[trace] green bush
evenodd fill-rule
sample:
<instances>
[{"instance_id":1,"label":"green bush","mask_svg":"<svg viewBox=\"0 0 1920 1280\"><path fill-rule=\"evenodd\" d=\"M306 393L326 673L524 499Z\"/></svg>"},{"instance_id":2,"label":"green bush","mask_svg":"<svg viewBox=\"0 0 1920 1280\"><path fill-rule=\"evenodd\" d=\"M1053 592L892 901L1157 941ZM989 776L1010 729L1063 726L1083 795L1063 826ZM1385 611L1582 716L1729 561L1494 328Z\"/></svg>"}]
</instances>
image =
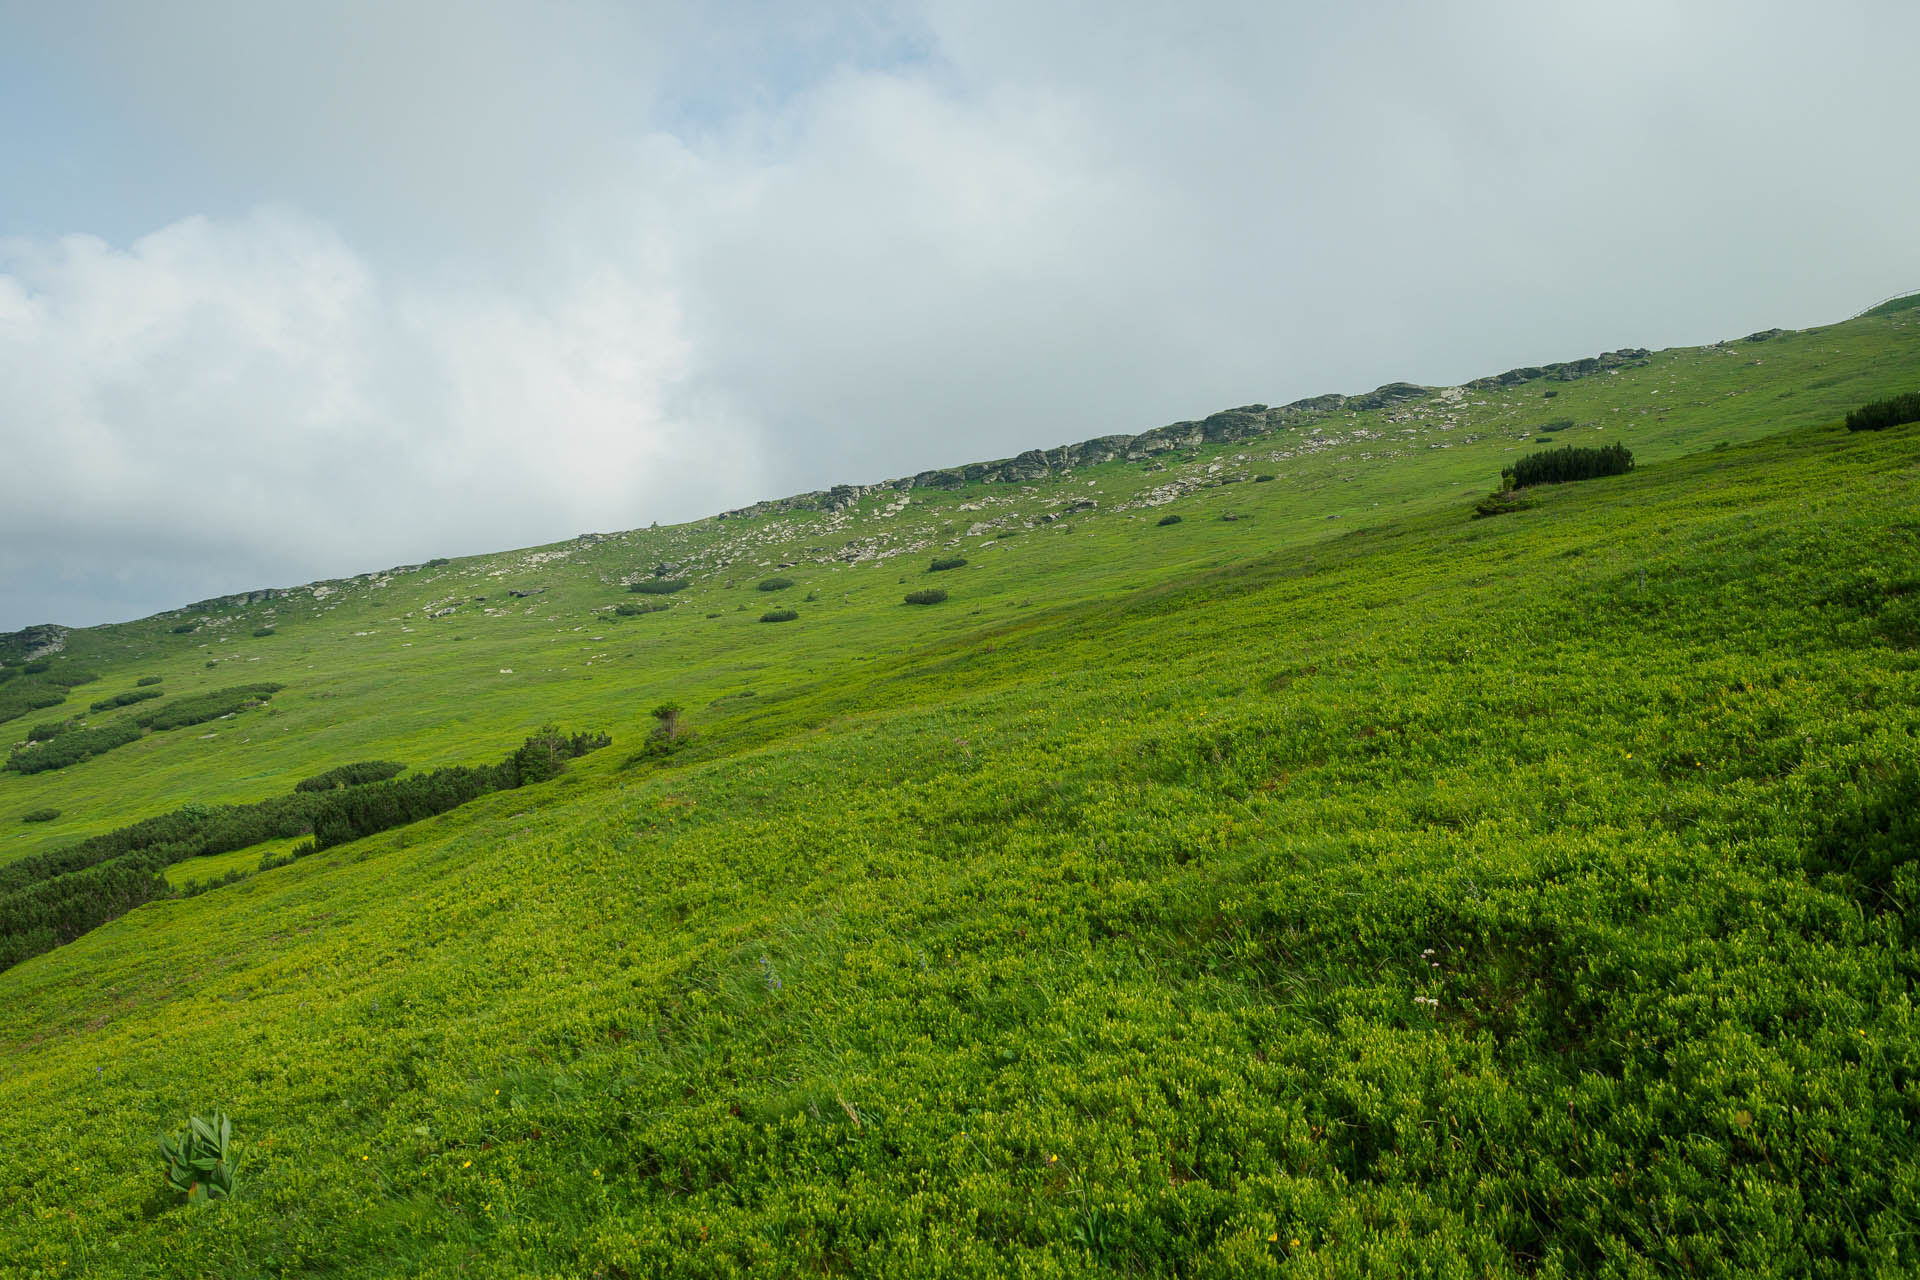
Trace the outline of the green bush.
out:
<instances>
[{"instance_id":1,"label":"green bush","mask_svg":"<svg viewBox=\"0 0 1920 1280\"><path fill-rule=\"evenodd\" d=\"M616 605L614 611L618 616L638 616L667 611L672 607L668 602L660 601L658 602L622 602Z\"/></svg>"},{"instance_id":2,"label":"green bush","mask_svg":"<svg viewBox=\"0 0 1920 1280\"><path fill-rule=\"evenodd\" d=\"M15 749L4 764L5 769L24 774L33 774L67 767L134 741L142 736L142 727L133 721L121 720L97 727L72 729L40 744Z\"/></svg>"},{"instance_id":3,"label":"green bush","mask_svg":"<svg viewBox=\"0 0 1920 1280\"><path fill-rule=\"evenodd\" d=\"M1530 495L1525 495L1510 491L1501 491L1488 494L1474 504L1473 511L1475 518L1481 518L1528 509L1538 505L1538 499Z\"/></svg>"},{"instance_id":4,"label":"green bush","mask_svg":"<svg viewBox=\"0 0 1920 1280\"><path fill-rule=\"evenodd\" d=\"M24 680L0 693L0 722L11 720L33 711L60 705L65 699L65 691L30 680Z\"/></svg>"},{"instance_id":5,"label":"green bush","mask_svg":"<svg viewBox=\"0 0 1920 1280\"><path fill-rule=\"evenodd\" d=\"M190 634L197 630L197 624L189 622L175 625L169 629L171 634L180 635Z\"/></svg>"},{"instance_id":6,"label":"green bush","mask_svg":"<svg viewBox=\"0 0 1920 1280\"><path fill-rule=\"evenodd\" d=\"M798 618L798 611L791 609L776 609L761 614L760 621L764 623L776 623L792 621Z\"/></svg>"},{"instance_id":7,"label":"green bush","mask_svg":"<svg viewBox=\"0 0 1920 1280\"><path fill-rule=\"evenodd\" d=\"M788 589L794 585L793 580L782 577L774 577L762 581L757 585L757 589L764 592L770 592Z\"/></svg>"},{"instance_id":8,"label":"green bush","mask_svg":"<svg viewBox=\"0 0 1920 1280\"><path fill-rule=\"evenodd\" d=\"M1880 430L1920 420L1920 390L1862 405L1848 413L1845 421L1848 431Z\"/></svg>"},{"instance_id":9,"label":"green bush","mask_svg":"<svg viewBox=\"0 0 1920 1280\"><path fill-rule=\"evenodd\" d=\"M293 789L297 792L321 792L385 781L402 773L406 767L403 763L377 760L351 763L333 768L322 773L299 781Z\"/></svg>"},{"instance_id":10,"label":"green bush","mask_svg":"<svg viewBox=\"0 0 1920 1280\"><path fill-rule=\"evenodd\" d=\"M136 679L136 687L147 687L157 685L163 682L163 677L157 676L147 676Z\"/></svg>"},{"instance_id":11,"label":"green bush","mask_svg":"<svg viewBox=\"0 0 1920 1280\"><path fill-rule=\"evenodd\" d=\"M1157 523L1158 527L1163 527L1177 524L1183 522L1183 517L1177 514L1169 514L1162 517Z\"/></svg>"},{"instance_id":12,"label":"green bush","mask_svg":"<svg viewBox=\"0 0 1920 1280\"><path fill-rule=\"evenodd\" d=\"M162 697L162 691L150 688L144 689L137 688L90 704L90 710L96 712L104 711Z\"/></svg>"},{"instance_id":13,"label":"green bush","mask_svg":"<svg viewBox=\"0 0 1920 1280\"><path fill-rule=\"evenodd\" d=\"M275 635L275 629L271 626L263 626L252 631L252 636L256 638L261 638Z\"/></svg>"},{"instance_id":14,"label":"green bush","mask_svg":"<svg viewBox=\"0 0 1920 1280\"><path fill-rule=\"evenodd\" d=\"M185 1129L174 1139L159 1138L160 1152L167 1165L167 1181L171 1188L187 1195L190 1202L199 1203L230 1197L234 1191L240 1162L232 1147L230 1119L222 1112L217 1112L212 1122L190 1115Z\"/></svg>"},{"instance_id":15,"label":"green bush","mask_svg":"<svg viewBox=\"0 0 1920 1280\"><path fill-rule=\"evenodd\" d=\"M21 821L28 823L40 823L51 822L60 816L61 811L53 808L37 808L21 815Z\"/></svg>"},{"instance_id":16,"label":"green bush","mask_svg":"<svg viewBox=\"0 0 1920 1280\"><path fill-rule=\"evenodd\" d=\"M1570 418L1561 418L1544 423L1536 429L1541 433L1552 433L1562 431L1574 427L1574 421Z\"/></svg>"},{"instance_id":17,"label":"green bush","mask_svg":"<svg viewBox=\"0 0 1920 1280\"><path fill-rule=\"evenodd\" d=\"M685 578L656 578L629 584L628 591L635 593L654 595L672 594L685 589L690 585L690 580Z\"/></svg>"},{"instance_id":18,"label":"green bush","mask_svg":"<svg viewBox=\"0 0 1920 1280\"><path fill-rule=\"evenodd\" d=\"M962 557L936 557L930 563L929 572L952 570L967 565L967 560Z\"/></svg>"},{"instance_id":19,"label":"green bush","mask_svg":"<svg viewBox=\"0 0 1920 1280\"><path fill-rule=\"evenodd\" d=\"M904 597L904 603L914 605L931 605L941 603L948 599L948 594L944 589L936 588L930 588L911 592Z\"/></svg>"},{"instance_id":20,"label":"green bush","mask_svg":"<svg viewBox=\"0 0 1920 1280\"><path fill-rule=\"evenodd\" d=\"M77 722L73 720L63 720L59 721L44 722L31 726L26 732L26 741L35 743L45 742L75 727Z\"/></svg>"},{"instance_id":21,"label":"green bush","mask_svg":"<svg viewBox=\"0 0 1920 1280\"><path fill-rule=\"evenodd\" d=\"M696 736L683 720L684 710L678 702L668 701L655 706L650 713L655 722L649 733L645 747L638 758L670 754L690 742Z\"/></svg>"},{"instance_id":22,"label":"green bush","mask_svg":"<svg viewBox=\"0 0 1920 1280\"><path fill-rule=\"evenodd\" d=\"M1513 488L1524 488L1534 485L1563 483L1626 473L1634 467L1632 453L1624 445L1615 444L1597 448L1568 446L1535 453L1521 459L1502 472L1503 477L1511 480Z\"/></svg>"},{"instance_id":23,"label":"green bush","mask_svg":"<svg viewBox=\"0 0 1920 1280\"><path fill-rule=\"evenodd\" d=\"M48 684L64 688L71 688L94 682L100 678L97 673L81 668L68 668L49 672L44 676Z\"/></svg>"},{"instance_id":24,"label":"green bush","mask_svg":"<svg viewBox=\"0 0 1920 1280\"><path fill-rule=\"evenodd\" d=\"M259 683L232 687L177 699L166 707L143 713L134 719L136 724L159 731L198 724L238 712L265 700L285 686L273 683Z\"/></svg>"},{"instance_id":25,"label":"green bush","mask_svg":"<svg viewBox=\"0 0 1920 1280\"><path fill-rule=\"evenodd\" d=\"M1253 478L1253 483L1266 483L1275 481L1277 479L1276 475L1268 473L1256 474Z\"/></svg>"},{"instance_id":26,"label":"green bush","mask_svg":"<svg viewBox=\"0 0 1920 1280\"><path fill-rule=\"evenodd\" d=\"M51 660L46 658L39 658L24 663L20 669L24 674L42 674L48 672L52 666Z\"/></svg>"}]
</instances>

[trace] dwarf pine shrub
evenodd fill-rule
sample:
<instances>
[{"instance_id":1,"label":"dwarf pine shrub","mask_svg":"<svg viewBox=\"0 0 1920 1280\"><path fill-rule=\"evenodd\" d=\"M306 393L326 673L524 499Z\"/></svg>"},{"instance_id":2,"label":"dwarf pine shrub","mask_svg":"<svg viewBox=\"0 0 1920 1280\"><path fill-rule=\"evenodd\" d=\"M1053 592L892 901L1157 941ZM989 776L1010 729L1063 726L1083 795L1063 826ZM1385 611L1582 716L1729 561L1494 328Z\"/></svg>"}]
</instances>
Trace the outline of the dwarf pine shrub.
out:
<instances>
[{"instance_id":1,"label":"dwarf pine shrub","mask_svg":"<svg viewBox=\"0 0 1920 1280\"><path fill-rule=\"evenodd\" d=\"M794 583L792 579L781 577L774 577L762 581L757 585L757 589L764 592L770 592L784 590L792 587Z\"/></svg>"},{"instance_id":2,"label":"dwarf pine shrub","mask_svg":"<svg viewBox=\"0 0 1920 1280\"><path fill-rule=\"evenodd\" d=\"M931 605L941 603L948 599L948 594L944 589L936 588L930 588L911 592L904 597L904 603L912 605Z\"/></svg>"},{"instance_id":3,"label":"dwarf pine shrub","mask_svg":"<svg viewBox=\"0 0 1920 1280\"><path fill-rule=\"evenodd\" d=\"M792 621L798 618L798 611L791 609L778 609L765 612L761 616L760 621L764 623L776 623Z\"/></svg>"},{"instance_id":4,"label":"dwarf pine shrub","mask_svg":"<svg viewBox=\"0 0 1920 1280\"><path fill-rule=\"evenodd\" d=\"M1169 514L1162 517L1157 523L1158 526L1163 527L1177 524L1183 522L1183 517L1177 514Z\"/></svg>"},{"instance_id":5,"label":"dwarf pine shrub","mask_svg":"<svg viewBox=\"0 0 1920 1280\"><path fill-rule=\"evenodd\" d=\"M161 697L162 691L150 688L136 689L90 703L90 710L96 713Z\"/></svg>"},{"instance_id":6,"label":"dwarf pine shrub","mask_svg":"<svg viewBox=\"0 0 1920 1280\"><path fill-rule=\"evenodd\" d=\"M664 578L664 577L640 581L629 584L628 590L633 593L656 595L672 594L683 590L691 584L688 578Z\"/></svg>"},{"instance_id":7,"label":"dwarf pine shrub","mask_svg":"<svg viewBox=\"0 0 1920 1280\"><path fill-rule=\"evenodd\" d=\"M1920 421L1920 391L1914 391L1862 405L1848 413L1845 422L1848 431L1882 430L1894 426Z\"/></svg>"},{"instance_id":8,"label":"dwarf pine shrub","mask_svg":"<svg viewBox=\"0 0 1920 1280\"><path fill-rule=\"evenodd\" d=\"M297 782L294 788L296 792L321 792L385 781L402 773L407 767L401 762L375 760L358 762L342 765Z\"/></svg>"},{"instance_id":9,"label":"dwarf pine shrub","mask_svg":"<svg viewBox=\"0 0 1920 1280\"><path fill-rule=\"evenodd\" d=\"M1510 480L1513 488L1522 488L1539 484L1563 483L1629 472L1634 465L1631 452L1624 445L1615 444L1596 448L1569 446L1534 453L1517 461L1512 467L1503 469L1502 477Z\"/></svg>"},{"instance_id":10,"label":"dwarf pine shrub","mask_svg":"<svg viewBox=\"0 0 1920 1280\"><path fill-rule=\"evenodd\" d=\"M968 563L964 557L938 557L931 560L929 572L950 570L962 567Z\"/></svg>"}]
</instances>

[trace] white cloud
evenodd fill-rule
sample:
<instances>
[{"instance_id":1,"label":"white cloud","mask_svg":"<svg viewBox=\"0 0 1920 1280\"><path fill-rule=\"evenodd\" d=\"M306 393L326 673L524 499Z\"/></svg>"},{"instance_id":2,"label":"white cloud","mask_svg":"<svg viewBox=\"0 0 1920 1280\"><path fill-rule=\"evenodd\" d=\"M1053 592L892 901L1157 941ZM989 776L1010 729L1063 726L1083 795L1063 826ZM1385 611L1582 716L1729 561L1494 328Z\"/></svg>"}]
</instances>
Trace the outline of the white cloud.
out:
<instances>
[{"instance_id":1,"label":"white cloud","mask_svg":"<svg viewBox=\"0 0 1920 1280\"><path fill-rule=\"evenodd\" d=\"M64 576L122 581L129 598L155 608L205 594L344 573L449 551L489 550L701 512L760 488L747 437L705 414L698 432L672 415L689 354L675 301L662 282L635 278L608 263L533 297L506 298L485 289L434 293L387 284L328 227L286 210L262 210L232 222L193 217L118 250L92 237L0 241L0 408L9 424L10 465L0 472L0 575L13 584Z\"/></svg>"}]
</instances>

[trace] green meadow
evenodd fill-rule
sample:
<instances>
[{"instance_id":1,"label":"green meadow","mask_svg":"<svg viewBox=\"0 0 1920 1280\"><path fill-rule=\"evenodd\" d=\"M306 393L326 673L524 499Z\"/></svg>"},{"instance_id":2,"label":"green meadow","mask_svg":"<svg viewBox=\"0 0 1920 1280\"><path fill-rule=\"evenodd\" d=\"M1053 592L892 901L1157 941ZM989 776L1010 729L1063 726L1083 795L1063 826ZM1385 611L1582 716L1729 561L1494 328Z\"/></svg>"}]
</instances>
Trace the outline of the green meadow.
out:
<instances>
[{"instance_id":1,"label":"green meadow","mask_svg":"<svg viewBox=\"0 0 1920 1280\"><path fill-rule=\"evenodd\" d=\"M236 686L282 686L227 715L145 733L61 768L0 774L0 869L182 807L254 804L338 765L384 759L425 770L497 762L546 724L613 737L551 780L498 790L434 817L305 854L295 837L171 864L164 896L0 973L0 1276L453 1276L1840 1276L1920 1273L1920 960L1920 424L1849 433L1841 420L1860 403L1920 388L1920 310L1893 306L1839 325L1664 352L1613 373L1444 392L1236 442L1077 469L1043 481L877 492L842 510L776 510L398 569L69 633L42 673L98 676L0 729L71 720L86 733ZM191 1205L168 1186L155 1138L220 1109L245 1160L232 1199ZM1537 504L1480 520L1472 509L1518 458L1552 446L1629 447L1630 473L1527 490ZM668 752L647 750L655 706L674 701L693 735ZM163 696L90 710L138 687Z\"/></svg>"}]
</instances>

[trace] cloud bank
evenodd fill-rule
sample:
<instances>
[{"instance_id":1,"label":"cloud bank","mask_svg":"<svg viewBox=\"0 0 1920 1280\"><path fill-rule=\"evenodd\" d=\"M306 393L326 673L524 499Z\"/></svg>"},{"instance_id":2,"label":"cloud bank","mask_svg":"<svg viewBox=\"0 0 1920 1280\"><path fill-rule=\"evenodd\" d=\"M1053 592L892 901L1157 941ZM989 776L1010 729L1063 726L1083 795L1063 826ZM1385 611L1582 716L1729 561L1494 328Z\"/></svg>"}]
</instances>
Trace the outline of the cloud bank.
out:
<instances>
[{"instance_id":1,"label":"cloud bank","mask_svg":"<svg viewBox=\"0 0 1920 1280\"><path fill-rule=\"evenodd\" d=\"M1839 318L1920 277L1910 218L1920 179L1905 165L1905 51L1920 43L1920 12L1905 4L1544 6L1529 4L1149 7L926 3L827 6L356 5L309 9L223 4L0 7L0 81L15 84L0 151L22 194L0 226L0 627L127 618L209 595L699 515L769 496L1150 427L1231 404L1369 387L1395 377L1437 383L1626 344L1657 346Z\"/></svg>"}]
</instances>

